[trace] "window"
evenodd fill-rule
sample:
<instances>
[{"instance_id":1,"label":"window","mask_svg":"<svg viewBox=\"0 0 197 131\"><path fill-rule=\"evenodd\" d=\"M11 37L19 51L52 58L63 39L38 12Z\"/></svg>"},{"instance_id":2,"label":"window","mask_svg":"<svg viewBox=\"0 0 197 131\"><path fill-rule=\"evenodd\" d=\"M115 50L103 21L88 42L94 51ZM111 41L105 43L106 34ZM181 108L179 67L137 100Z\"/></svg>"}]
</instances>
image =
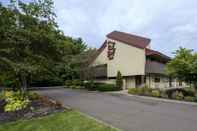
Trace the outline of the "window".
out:
<instances>
[{"instance_id":1,"label":"window","mask_svg":"<svg viewBox=\"0 0 197 131\"><path fill-rule=\"evenodd\" d=\"M160 78L159 77L155 77L155 81L154 79L155 83L159 83L160 82Z\"/></svg>"},{"instance_id":2,"label":"window","mask_svg":"<svg viewBox=\"0 0 197 131\"><path fill-rule=\"evenodd\" d=\"M182 81L179 81L179 86L182 86Z\"/></svg>"}]
</instances>

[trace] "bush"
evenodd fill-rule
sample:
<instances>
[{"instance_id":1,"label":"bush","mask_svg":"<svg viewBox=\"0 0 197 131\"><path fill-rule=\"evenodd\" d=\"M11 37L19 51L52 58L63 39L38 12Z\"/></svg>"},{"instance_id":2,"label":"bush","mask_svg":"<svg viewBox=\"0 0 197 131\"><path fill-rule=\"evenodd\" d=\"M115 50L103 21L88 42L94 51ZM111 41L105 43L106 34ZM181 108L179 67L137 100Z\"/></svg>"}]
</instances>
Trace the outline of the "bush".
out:
<instances>
[{"instance_id":1,"label":"bush","mask_svg":"<svg viewBox=\"0 0 197 131\"><path fill-rule=\"evenodd\" d=\"M194 97L189 96L187 96L185 97L184 98L185 101L193 102L194 101Z\"/></svg>"},{"instance_id":2,"label":"bush","mask_svg":"<svg viewBox=\"0 0 197 131\"><path fill-rule=\"evenodd\" d=\"M142 88L139 88L141 92L141 94L147 96L151 96L152 90L154 89L149 88L146 86Z\"/></svg>"},{"instance_id":3,"label":"bush","mask_svg":"<svg viewBox=\"0 0 197 131\"><path fill-rule=\"evenodd\" d=\"M89 90L94 91L92 90L96 90L95 86L96 88L96 83L95 82L91 80L92 81L85 81L84 83L84 87Z\"/></svg>"},{"instance_id":4,"label":"bush","mask_svg":"<svg viewBox=\"0 0 197 131\"><path fill-rule=\"evenodd\" d=\"M5 97L4 95L6 103L6 104L4 108L5 111L8 112L12 112L24 109L25 108L29 105L30 102L28 98L23 97L20 92L16 92L9 91L5 92Z\"/></svg>"},{"instance_id":5,"label":"bush","mask_svg":"<svg viewBox=\"0 0 197 131\"><path fill-rule=\"evenodd\" d=\"M184 95L185 96L193 96L194 98L196 91L195 89L190 87L185 87L187 88L182 88L185 90Z\"/></svg>"},{"instance_id":6,"label":"bush","mask_svg":"<svg viewBox=\"0 0 197 131\"><path fill-rule=\"evenodd\" d=\"M177 92L173 92L172 97L172 99L181 100L185 97L184 96L182 92L176 91Z\"/></svg>"},{"instance_id":7,"label":"bush","mask_svg":"<svg viewBox=\"0 0 197 131\"><path fill-rule=\"evenodd\" d=\"M31 100L35 100L39 99L39 95L37 93L33 92L28 92L28 98Z\"/></svg>"},{"instance_id":8,"label":"bush","mask_svg":"<svg viewBox=\"0 0 197 131\"><path fill-rule=\"evenodd\" d=\"M96 90L104 92L107 91L116 91L117 90L115 85L113 84L107 84L103 83L99 85L96 87Z\"/></svg>"},{"instance_id":9,"label":"bush","mask_svg":"<svg viewBox=\"0 0 197 131\"><path fill-rule=\"evenodd\" d=\"M185 96L190 96L194 97L195 95L195 91L196 93L195 89L188 87L184 88L178 88L170 89L166 90L166 94L167 93L169 98L170 98L174 97L172 96L176 91L177 93L177 91L182 93L184 97Z\"/></svg>"},{"instance_id":10,"label":"bush","mask_svg":"<svg viewBox=\"0 0 197 131\"><path fill-rule=\"evenodd\" d=\"M140 95L151 96L152 90L152 89L147 87L144 87L140 88L130 88L128 91L129 94L136 94Z\"/></svg>"},{"instance_id":11,"label":"bush","mask_svg":"<svg viewBox=\"0 0 197 131\"><path fill-rule=\"evenodd\" d=\"M197 96L194 97L194 102L197 102Z\"/></svg>"},{"instance_id":12,"label":"bush","mask_svg":"<svg viewBox=\"0 0 197 131\"><path fill-rule=\"evenodd\" d=\"M117 89L115 85L113 84L99 83L91 81L87 81L89 82L84 82L84 87L89 90L94 91L96 90L104 92L105 91L116 91Z\"/></svg>"},{"instance_id":13,"label":"bush","mask_svg":"<svg viewBox=\"0 0 197 131\"><path fill-rule=\"evenodd\" d=\"M72 86L72 80L66 80L65 82L65 86L68 87Z\"/></svg>"},{"instance_id":14,"label":"bush","mask_svg":"<svg viewBox=\"0 0 197 131\"><path fill-rule=\"evenodd\" d=\"M168 98L168 96L165 91L161 91L160 94L161 94L161 98Z\"/></svg>"},{"instance_id":15,"label":"bush","mask_svg":"<svg viewBox=\"0 0 197 131\"><path fill-rule=\"evenodd\" d=\"M77 79L75 80L72 81L72 86L83 86L83 81Z\"/></svg>"},{"instance_id":16,"label":"bush","mask_svg":"<svg viewBox=\"0 0 197 131\"><path fill-rule=\"evenodd\" d=\"M80 79L77 79L73 80L66 80L65 82L65 86L68 88L78 89L82 88L83 85L84 87L83 81L79 80Z\"/></svg>"},{"instance_id":17,"label":"bush","mask_svg":"<svg viewBox=\"0 0 197 131\"><path fill-rule=\"evenodd\" d=\"M0 92L0 100L4 98L3 93L4 92Z\"/></svg>"},{"instance_id":18,"label":"bush","mask_svg":"<svg viewBox=\"0 0 197 131\"><path fill-rule=\"evenodd\" d=\"M138 92L137 88L129 88L128 91L129 94L138 94Z\"/></svg>"},{"instance_id":19,"label":"bush","mask_svg":"<svg viewBox=\"0 0 197 131\"><path fill-rule=\"evenodd\" d=\"M156 97L160 97L161 95L159 90L152 90L151 95L151 96Z\"/></svg>"},{"instance_id":20,"label":"bush","mask_svg":"<svg viewBox=\"0 0 197 131\"><path fill-rule=\"evenodd\" d=\"M120 71L117 72L116 83L116 87L117 89L115 90L122 90L123 82L122 76Z\"/></svg>"}]
</instances>

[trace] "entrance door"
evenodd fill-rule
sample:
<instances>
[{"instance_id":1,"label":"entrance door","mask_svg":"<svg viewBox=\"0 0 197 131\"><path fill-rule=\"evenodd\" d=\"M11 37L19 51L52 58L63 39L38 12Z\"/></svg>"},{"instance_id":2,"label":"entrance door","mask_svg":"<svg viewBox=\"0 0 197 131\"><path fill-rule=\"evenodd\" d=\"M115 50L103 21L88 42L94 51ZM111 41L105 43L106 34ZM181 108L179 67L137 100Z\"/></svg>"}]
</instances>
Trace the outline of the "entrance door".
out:
<instances>
[{"instance_id":1,"label":"entrance door","mask_svg":"<svg viewBox=\"0 0 197 131\"><path fill-rule=\"evenodd\" d=\"M142 77L140 76L135 76L135 79L136 87L140 87L142 83Z\"/></svg>"}]
</instances>

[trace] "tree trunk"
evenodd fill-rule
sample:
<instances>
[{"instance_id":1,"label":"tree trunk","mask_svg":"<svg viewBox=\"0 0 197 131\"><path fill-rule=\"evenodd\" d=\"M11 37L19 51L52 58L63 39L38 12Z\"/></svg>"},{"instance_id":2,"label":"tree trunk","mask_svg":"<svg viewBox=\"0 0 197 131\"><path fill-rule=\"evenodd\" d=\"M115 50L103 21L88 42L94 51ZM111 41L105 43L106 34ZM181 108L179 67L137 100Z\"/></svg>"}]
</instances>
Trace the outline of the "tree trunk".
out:
<instances>
[{"instance_id":1,"label":"tree trunk","mask_svg":"<svg viewBox=\"0 0 197 131\"><path fill-rule=\"evenodd\" d=\"M21 86L22 92L24 95L27 91L27 79L26 75L22 74L21 75L21 82L22 88Z\"/></svg>"}]
</instances>

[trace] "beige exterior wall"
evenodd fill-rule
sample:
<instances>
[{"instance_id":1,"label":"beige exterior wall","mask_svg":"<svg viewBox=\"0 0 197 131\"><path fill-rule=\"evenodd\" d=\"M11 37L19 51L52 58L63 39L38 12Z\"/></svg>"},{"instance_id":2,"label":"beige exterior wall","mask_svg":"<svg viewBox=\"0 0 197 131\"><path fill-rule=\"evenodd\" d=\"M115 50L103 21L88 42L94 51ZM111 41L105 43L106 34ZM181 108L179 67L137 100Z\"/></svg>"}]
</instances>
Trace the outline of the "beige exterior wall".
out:
<instances>
[{"instance_id":1,"label":"beige exterior wall","mask_svg":"<svg viewBox=\"0 0 197 131\"><path fill-rule=\"evenodd\" d=\"M125 78L126 82L125 87L127 89L131 88L135 88L135 77L134 76L132 77Z\"/></svg>"},{"instance_id":2,"label":"beige exterior wall","mask_svg":"<svg viewBox=\"0 0 197 131\"><path fill-rule=\"evenodd\" d=\"M162 89L169 88L169 78L168 77L160 76L156 75L158 76L150 75L152 76L146 76L146 84L148 87L155 88L161 88ZM160 78L160 82L155 82L155 78L157 77Z\"/></svg>"},{"instance_id":3,"label":"beige exterior wall","mask_svg":"<svg viewBox=\"0 0 197 131\"><path fill-rule=\"evenodd\" d=\"M107 64L107 71L108 77L116 77L118 71L120 71L121 72L123 76L144 75L145 71L145 53L144 49L140 49L114 40L108 39L106 40L108 41L112 41L116 43L115 46L116 50L115 52L114 59L113 60L109 60L107 56L107 45L106 47L100 54L92 64L93 66L101 64Z\"/></svg>"}]
</instances>

